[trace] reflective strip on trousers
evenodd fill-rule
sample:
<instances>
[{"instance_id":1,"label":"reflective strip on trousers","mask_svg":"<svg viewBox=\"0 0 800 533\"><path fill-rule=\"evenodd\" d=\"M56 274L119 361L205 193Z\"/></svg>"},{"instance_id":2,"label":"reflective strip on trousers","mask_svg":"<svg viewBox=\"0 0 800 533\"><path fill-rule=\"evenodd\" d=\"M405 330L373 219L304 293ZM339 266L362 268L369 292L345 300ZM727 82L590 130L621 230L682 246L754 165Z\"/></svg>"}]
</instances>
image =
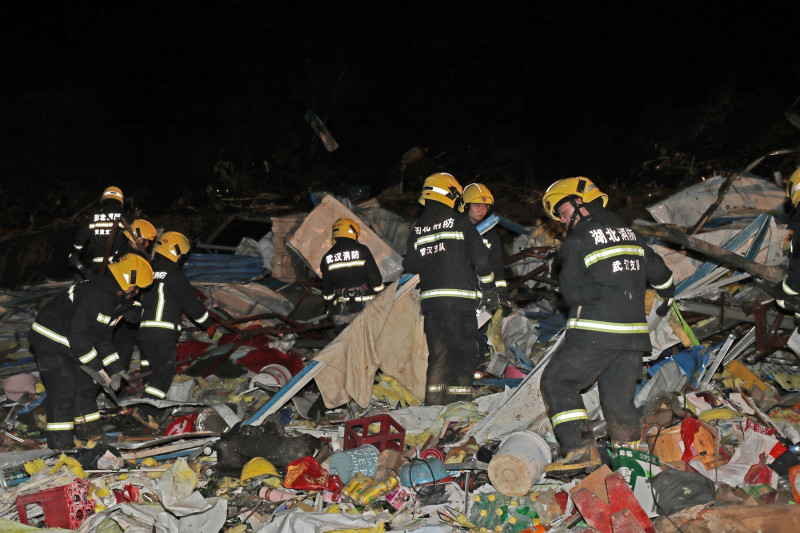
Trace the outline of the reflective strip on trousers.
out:
<instances>
[{"instance_id":1,"label":"reflective strip on trousers","mask_svg":"<svg viewBox=\"0 0 800 533\"><path fill-rule=\"evenodd\" d=\"M617 323L575 318L570 318L567 323L567 329L577 329L602 332L624 334L650 334L646 323Z\"/></svg>"},{"instance_id":2,"label":"reflective strip on trousers","mask_svg":"<svg viewBox=\"0 0 800 533\"><path fill-rule=\"evenodd\" d=\"M589 420L588 413L585 409L578 409L574 410L566 411L558 413L551 418L552 424L554 428L561 423L566 422L577 420Z\"/></svg>"},{"instance_id":3,"label":"reflective strip on trousers","mask_svg":"<svg viewBox=\"0 0 800 533\"><path fill-rule=\"evenodd\" d=\"M422 291L420 295L421 300L437 297L454 297L470 299L477 299L478 297L476 291L453 289L432 289L434 290Z\"/></svg>"},{"instance_id":4,"label":"reflective strip on trousers","mask_svg":"<svg viewBox=\"0 0 800 533\"><path fill-rule=\"evenodd\" d=\"M95 412L93 413L82 416L76 417L75 416L74 421L75 424L92 422L93 421L99 420L101 416L99 412Z\"/></svg>"},{"instance_id":5,"label":"reflective strip on trousers","mask_svg":"<svg viewBox=\"0 0 800 533\"><path fill-rule=\"evenodd\" d=\"M75 428L73 422L53 422L46 424L46 431L71 431Z\"/></svg>"},{"instance_id":6,"label":"reflective strip on trousers","mask_svg":"<svg viewBox=\"0 0 800 533\"><path fill-rule=\"evenodd\" d=\"M427 386L427 392L443 392L445 391L450 394L461 395L470 395L474 392L471 386L449 386L445 384L436 384Z\"/></svg>"},{"instance_id":7,"label":"reflective strip on trousers","mask_svg":"<svg viewBox=\"0 0 800 533\"><path fill-rule=\"evenodd\" d=\"M154 327L176 331L180 331L180 327L173 323L163 321L149 320L141 321L140 327Z\"/></svg>"},{"instance_id":8,"label":"reflective strip on trousers","mask_svg":"<svg viewBox=\"0 0 800 533\"><path fill-rule=\"evenodd\" d=\"M166 393L154 387L148 385L148 386L145 387L144 392L152 395L157 397L161 399L163 399L166 397Z\"/></svg>"}]
</instances>

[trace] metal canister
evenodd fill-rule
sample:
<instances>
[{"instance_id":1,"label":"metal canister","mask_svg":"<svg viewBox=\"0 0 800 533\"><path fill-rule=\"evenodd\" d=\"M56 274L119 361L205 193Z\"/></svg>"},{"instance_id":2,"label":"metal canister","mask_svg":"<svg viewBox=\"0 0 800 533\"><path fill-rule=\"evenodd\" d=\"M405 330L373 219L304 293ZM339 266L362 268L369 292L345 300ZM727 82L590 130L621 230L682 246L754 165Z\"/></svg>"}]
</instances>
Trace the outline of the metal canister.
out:
<instances>
[{"instance_id":1,"label":"metal canister","mask_svg":"<svg viewBox=\"0 0 800 533\"><path fill-rule=\"evenodd\" d=\"M389 477L387 480L374 483L363 491L360 496L360 503L364 505L386 494L400 483L396 477Z\"/></svg>"},{"instance_id":2,"label":"metal canister","mask_svg":"<svg viewBox=\"0 0 800 533\"><path fill-rule=\"evenodd\" d=\"M366 489L371 482L373 480L361 473L356 473L354 477L341 489L340 493L354 502L358 503L362 492Z\"/></svg>"}]
</instances>

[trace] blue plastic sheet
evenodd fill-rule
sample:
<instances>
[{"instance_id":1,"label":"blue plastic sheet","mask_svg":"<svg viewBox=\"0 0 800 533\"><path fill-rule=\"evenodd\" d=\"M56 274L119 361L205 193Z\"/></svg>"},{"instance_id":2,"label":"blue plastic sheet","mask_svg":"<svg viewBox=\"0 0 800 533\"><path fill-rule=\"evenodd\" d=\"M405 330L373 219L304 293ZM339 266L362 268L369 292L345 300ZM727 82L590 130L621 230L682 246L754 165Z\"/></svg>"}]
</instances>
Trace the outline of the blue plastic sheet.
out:
<instances>
[{"instance_id":1,"label":"blue plastic sheet","mask_svg":"<svg viewBox=\"0 0 800 533\"><path fill-rule=\"evenodd\" d=\"M648 368L648 372L651 377L655 375L662 365L673 360L677 363L681 371L693 385L697 385L699 378L705 370L709 359L709 354L718 348L721 344L709 348L702 345L694 346L691 348L678 353L669 358L663 360Z\"/></svg>"},{"instance_id":2,"label":"blue plastic sheet","mask_svg":"<svg viewBox=\"0 0 800 533\"><path fill-rule=\"evenodd\" d=\"M191 281L206 281L237 282L246 281L260 276L264 273L263 260L260 256L255 256L220 254L209 254L191 253L184 267L184 272Z\"/></svg>"}]
</instances>

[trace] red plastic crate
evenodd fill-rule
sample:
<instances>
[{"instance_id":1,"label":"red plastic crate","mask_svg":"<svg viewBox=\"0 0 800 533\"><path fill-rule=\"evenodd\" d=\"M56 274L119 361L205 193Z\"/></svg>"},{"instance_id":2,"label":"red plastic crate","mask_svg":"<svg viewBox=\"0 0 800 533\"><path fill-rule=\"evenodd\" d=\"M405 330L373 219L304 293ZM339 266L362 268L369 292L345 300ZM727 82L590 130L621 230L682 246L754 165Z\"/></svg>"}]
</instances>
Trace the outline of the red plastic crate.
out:
<instances>
[{"instance_id":1,"label":"red plastic crate","mask_svg":"<svg viewBox=\"0 0 800 533\"><path fill-rule=\"evenodd\" d=\"M344 450L355 448L367 444L373 445L381 452L387 449L392 449L402 453L404 448L405 430L389 414L381 414L375 416L352 420L345 422L344 439ZM370 433L369 427L373 424L380 424L378 432Z\"/></svg>"},{"instance_id":2,"label":"red plastic crate","mask_svg":"<svg viewBox=\"0 0 800 533\"><path fill-rule=\"evenodd\" d=\"M27 505L38 504L44 509L44 522L48 528L65 528L75 530L85 519L94 514L95 508L95 501L90 498L88 493L89 483L85 479L78 478L70 484L40 491L36 493L21 495L16 498L16 504L21 524L28 524Z\"/></svg>"}]
</instances>

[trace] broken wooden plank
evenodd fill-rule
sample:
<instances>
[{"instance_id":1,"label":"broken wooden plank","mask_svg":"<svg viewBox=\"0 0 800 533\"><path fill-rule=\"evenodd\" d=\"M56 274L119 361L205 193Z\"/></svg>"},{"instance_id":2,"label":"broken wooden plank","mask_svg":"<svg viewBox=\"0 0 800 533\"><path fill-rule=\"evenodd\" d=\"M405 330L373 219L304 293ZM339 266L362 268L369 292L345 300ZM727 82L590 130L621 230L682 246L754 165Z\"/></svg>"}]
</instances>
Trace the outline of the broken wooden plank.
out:
<instances>
[{"instance_id":1,"label":"broken wooden plank","mask_svg":"<svg viewBox=\"0 0 800 533\"><path fill-rule=\"evenodd\" d=\"M746 272L755 277L774 283L780 283L785 276L785 271L780 268L761 264L690 235L684 233L678 229L663 225L654 225L650 226L636 225L634 229L644 235L652 236L665 241L670 242L700 253L724 264Z\"/></svg>"}]
</instances>

